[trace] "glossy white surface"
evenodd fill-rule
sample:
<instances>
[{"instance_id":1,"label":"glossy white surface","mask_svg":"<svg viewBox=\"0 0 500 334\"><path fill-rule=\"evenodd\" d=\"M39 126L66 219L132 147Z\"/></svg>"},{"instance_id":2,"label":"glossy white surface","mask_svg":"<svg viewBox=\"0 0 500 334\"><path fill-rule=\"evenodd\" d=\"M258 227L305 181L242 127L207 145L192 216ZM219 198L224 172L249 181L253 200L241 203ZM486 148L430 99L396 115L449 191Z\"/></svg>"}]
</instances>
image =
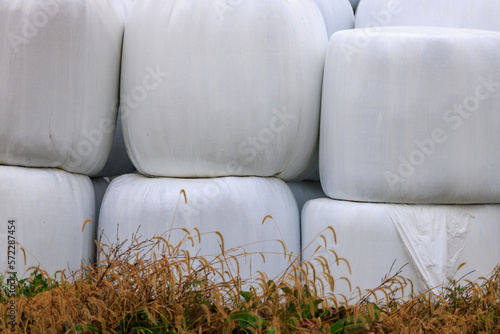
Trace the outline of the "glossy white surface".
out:
<instances>
[{"instance_id":1,"label":"glossy white surface","mask_svg":"<svg viewBox=\"0 0 500 334\"><path fill-rule=\"evenodd\" d=\"M300 252L300 233L298 209L292 193L287 185L280 179L248 177L241 178L189 179L149 178L139 175L131 174L118 177L112 181L106 193L101 209L99 224L106 238L102 240L116 243L117 237L122 241L130 239L140 226L139 234L145 239L155 236L163 236L174 246L186 236L183 228L193 233L194 245L186 241L182 247L190 252L192 256L197 254L211 259L222 251L215 231L220 231L224 240L224 249L229 252L231 248L243 246L247 252L264 252L266 262L257 254L248 257L246 262L240 258L240 273L242 278L255 277L258 269L264 272L271 278L281 273L287 266L282 245L276 240L280 238L294 255L298 256ZM201 245L198 241L194 228L198 228L201 234ZM184 190L187 200L186 204L180 190ZM266 219L263 224L264 217L271 215L274 219Z\"/></svg>"},{"instance_id":2,"label":"glossy white surface","mask_svg":"<svg viewBox=\"0 0 500 334\"><path fill-rule=\"evenodd\" d=\"M94 260L95 256L94 243L96 232L94 190L89 178L82 175L71 174L57 169L46 169L0 166L0 219L2 226L0 233L0 247L6 256L9 240L14 240L20 244L16 245L15 270L20 278L26 276L26 270L32 266L39 266L53 276L56 271L65 269L68 275L68 269L79 269L82 260ZM11 270L7 265L8 257L3 255L0 259L0 271ZM8 220L15 220L14 233L9 234ZM20 246L24 248L26 256L26 266ZM86 220L91 220L86 225L82 232L82 228Z\"/></svg>"},{"instance_id":3,"label":"glossy white surface","mask_svg":"<svg viewBox=\"0 0 500 334\"><path fill-rule=\"evenodd\" d=\"M112 142L118 107L120 59L124 25L124 12L113 2L93 0L57 1L14 0L0 2L0 113L0 164L40 167L58 167L72 172L90 175L99 172L105 164Z\"/></svg>"},{"instance_id":4,"label":"glossy white surface","mask_svg":"<svg viewBox=\"0 0 500 334\"><path fill-rule=\"evenodd\" d=\"M351 5L348 0L315 0L315 1L321 12L323 16L327 30L328 36L329 37L337 31L341 30L350 29L354 28L354 14L353 9Z\"/></svg>"},{"instance_id":5,"label":"glossy white surface","mask_svg":"<svg viewBox=\"0 0 500 334\"><path fill-rule=\"evenodd\" d=\"M500 33L486 31L428 27L384 27L369 38L367 29L356 29L338 32L331 39L326 59L321 119L320 148L320 176L324 191L330 198L372 202L448 204L500 203L500 62Z\"/></svg>"},{"instance_id":6,"label":"glossy white surface","mask_svg":"<svg viewBox=\"0 0 500 334\"><path fill-rule=\"evenodd\" d=\"M494 31L500 31L500 2L489 0L421 0L417 1L409 0L363 0L356 9L356 28L376 27L387 26L437 26L455 28L480 29Z\"/></svg>"},{"instance_id":7,"label":"glossy white surface","mask_svg":"<svg viewBox=\"0 0 500 334\"><path fill-rule=\"evenodd\" d=\"M121 104L124 136L131 160L139 171L144 175L180 177L245 176L276 176L287 181L302 177L317 147L321 87L327 36L324 22L318 8L313 1L289 0L232 1L231 5L220 6L220 2L151 0L139 2L133 7L126 26L122 69Z\"/></svg>"},{"instance_id":8,"label":"glossy white surface","mask_svg":"<svg viewBox=\"0 0 500 334\"><path fill-rule=\"evenodd\" d=\"M500 205L403 205L349 202L326 199L308 201L303 210L302 219L302 233L303 245L311 244L304 251L304 259L310 258L317 247L321 246L316 255L322 255L326 257L335 280L335 294L357 297L356 286L363 290L376 288L389 270L392 264L396 260L392 274L408 262L401 275L412 280L416 291L423 291L437 286L439 281L446 281L447 277L458 279L471 271L465 278L472 280L488 275L500 261L500 245L497 241L500 230ZM345 262L341 261L337 267L334 254L325 250L323 240L317 236L325 234L328 248L334 250L338 257L345 259L350 263L351 274ZM330 225L336 232L336 245L332 233L324 231ZM340 277L347 277L352 285L351 289L345 280ZM456 272L457 267L465 261L466 265ZM407 289L405 296L410 295Z\"/></svg>"}]
</instances>

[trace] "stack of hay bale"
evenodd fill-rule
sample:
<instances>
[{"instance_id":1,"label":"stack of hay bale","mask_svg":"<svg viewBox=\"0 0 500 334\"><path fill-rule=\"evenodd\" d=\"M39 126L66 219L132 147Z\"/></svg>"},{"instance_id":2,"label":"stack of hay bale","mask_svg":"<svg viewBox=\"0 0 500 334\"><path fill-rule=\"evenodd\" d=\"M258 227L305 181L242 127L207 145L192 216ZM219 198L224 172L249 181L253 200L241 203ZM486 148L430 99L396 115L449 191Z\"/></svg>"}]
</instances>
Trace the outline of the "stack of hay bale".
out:
<instances>
[{"instance_id":1,"label":"stack of hay bale","mask_svg":"<svg viewBox=\"0 0 500 334\"><path fill-rule=\"evenodd\" d=\"M186 230L193 231L196 227L202 235L201 244L188 248L192 254L206 255L221 253L221 246L218 236L209 232L222 232L225 250L244 245L246 253L263 252L266 258L265 264L260 256L252 257L250 266L242 262L240 275L250 277L259 270L272 277L280 274L289 264L283 257L283 247L276 239L282 240L288 248L288 255L301 253L299 213L293 194L284 181L301 181L314 170L316 164L321 88L325 54L328 36L320 11L314 2L267 0L245 1L168 1L152 0L139 2L133 8L126 26L122 66L121 105L124 137L130 157L140 174L124 175L112 181L105 195L100 216L100 227L110 241L127 240L140 227L139 234L143 239L155 236L167 236L174 244L186 237ZM325 15L350 15L353 24L352 8L343 5L345 12L324 11Z\"/></svg>"},{"instance_id":2,"label":"stack of hay bale","mask_svg":"<svg viewBox=\"0 0 500 334\"><path fill-rule=\"evenodd\" d=\"M37 266L53 275L58 270L79 268L82 260L91 260L95 257L94 244L96 227L95 223L94 192L89 176L98 174L104 166L112 144L117 113L116 101L118 97L121 50L124 27L124 13L121 2L93 0L3 1L0 5L0 39L1 43L0 70L0 213L3 229L0 233L0 244L4 255L0 259L0 270L16 271L19 278L25 275L28 267ZM7 257L7 250L13 240L17 241L13 258ZM26 253L26 265L21 252L21 246Z\"/></svg>"},{"instance_id":3,"label":"stack of hay bale","mask_svg":"<svg viewBox=\"0 0 500 334\"><path fill-rule=\"evenodd\" d=\"M338 257L347 258L351 268L339 260L334 276L351 278L351 288L345 280L339 280L334 292L349 294L355 287L372 288L378 285L396 259L395 270L409 261L412 266L403 270L403 275L413 279L416 290L434 289L451 277L458 278L469 271L476 270L468 279L486 276L499 261L500 245L497 240L500 233L500 36L500 3L488 1L408 1L380 0L361 2L356 13L356 29L335 34L330 41L326 59L320 137L320 172L323 189L330 198L311 201L305 206L302 219L304 243L312 242L313 246L306 253L311 256L318 242L313 239L329 225L336 230L337 245L330 236L330 244ZM327 254L334 263L335 256L323 248L318 254ZM464 262L465 266L456 274L457 267Z\"/></svg>"}]
</instances>

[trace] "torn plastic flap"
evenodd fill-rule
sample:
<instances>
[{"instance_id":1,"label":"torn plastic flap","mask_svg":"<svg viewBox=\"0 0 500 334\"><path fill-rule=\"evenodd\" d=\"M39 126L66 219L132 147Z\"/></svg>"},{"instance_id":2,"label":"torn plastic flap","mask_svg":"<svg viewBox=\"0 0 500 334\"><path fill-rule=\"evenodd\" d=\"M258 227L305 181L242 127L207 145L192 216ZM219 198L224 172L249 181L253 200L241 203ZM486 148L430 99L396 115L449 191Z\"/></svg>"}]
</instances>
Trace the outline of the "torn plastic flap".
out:
<instances>
[{"instance_id":1,"label":"torn plastic flap","mask_svg":"<svg viewBox=\"0 0 500 334\"><path fill-rule=\"evenodd\" d=\"M424 286L428 289L435 289L441 286L448 278L453 276L456 269L458 257L464 246L470 223L474 216L460 209L449 206L442 207L425 205L426 206L394 205L388 212L416 270Z\"/></svg>"}]
</instances>

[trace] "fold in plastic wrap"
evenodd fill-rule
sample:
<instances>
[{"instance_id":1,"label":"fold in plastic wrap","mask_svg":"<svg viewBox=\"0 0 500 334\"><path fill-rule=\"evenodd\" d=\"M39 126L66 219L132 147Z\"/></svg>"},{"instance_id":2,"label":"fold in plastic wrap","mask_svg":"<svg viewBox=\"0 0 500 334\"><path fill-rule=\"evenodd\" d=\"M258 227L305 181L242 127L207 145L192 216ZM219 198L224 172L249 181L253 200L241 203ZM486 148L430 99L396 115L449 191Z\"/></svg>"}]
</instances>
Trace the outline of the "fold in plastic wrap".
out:
<instances>
[{"instance_id":1,"label":"fold in plastic wrap","mask_svg":"<svg viewBox=\"0 0 500 334\"><path fill-rule=\"evenodd\" d=\"M321 255L327 260L331 273L335 280L335 293L358 298L357 286L362 290L378 288L384 276L390 277L406 264L401 273L404 278L412 280L414 292L422 292L446 282L446 278L458 279L462 277L473 281L482 276L486 278L500 261L500 244L497 239L500 234L500 205L401 205L340 201L329 199L316 199L305 203L301 217L303 254L304 259L313 259ZM412 293L408 284L403 292L397 296L407 297ZM315 261L317 272L322 269L319 261ZM335 237L328 228L334 228ZM463 262L465 265L456 270ZM378 297L383 297L381 291Z\"/></svg>"},{"instance_id":2,"label":"fold in plastic wrap","mask_svg":"<svg viewBox=\"0 0 500 334\"><path fill-rule=\"evenodd\" d=\"M361 2L356 11L356 28L362 28L388 26L437 26L455 28L480 29L494 31L500 31L500 2L488 0L421 0L417 1L409 0L365 0Z\"/></svg>"},{"instance_id":3,"label":"fold in plastic wrap","mask_svg":"<svg viewBox=\"0 0 500 334\"><path fill-rule=\"evenodd\" d=\"M321 88L326 47L328 40L323 17L313 1L291 0L265 0L218 2L199 0L153 0L136 2L128 19L124 42L121 90L121 104L124 136L130 158L138 170L145 175L173 177L256 176L275 176L287 181L301 178L317 149Z\"/></svg>"},{"instance_id":4,"label":"fold in plastic wrap","mask_svg":"<svg viewBox=\"0 0 500 334\"><path fill-rule=\"evenodd\" d=\"M429 289L436 289L447 283L447 279L453 277L457 268L457 260L464 247L470 224L475 217L459 208L428 206L395 206L390 207L388 212L409 255L411 261L416 269L423 286Z\"/></svg>"},{"instance_id":5,"label":"fold in plastic wrap","mask_svg":"<svg viewBox=\"0 0 500 334\"><path fill-rule=\"evenodd\" d=\"M103 168L112 144L118 108L120 64L125 17L125 13L119 1L85 0L49 0L45 1L31 0L0 1L0 102L0 164L36 167L57 167L71 172L90 175L97 173Z\"/></svg>"}]
</instances>

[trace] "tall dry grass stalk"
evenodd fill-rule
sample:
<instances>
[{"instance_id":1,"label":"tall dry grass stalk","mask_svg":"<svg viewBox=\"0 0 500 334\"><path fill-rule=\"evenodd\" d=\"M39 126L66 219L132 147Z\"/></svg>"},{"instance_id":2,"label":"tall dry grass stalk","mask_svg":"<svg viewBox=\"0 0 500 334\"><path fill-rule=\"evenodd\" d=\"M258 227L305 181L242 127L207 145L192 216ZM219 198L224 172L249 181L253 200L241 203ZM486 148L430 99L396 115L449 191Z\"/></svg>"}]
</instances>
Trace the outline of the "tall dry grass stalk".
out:
<instances>
[{"instance_id":1,"label":"tall dry grass stalk","mask_svg":"<svg viewBox=\"0 0 500 334\"><path fill-rule=\"evenodd\" d=\"M451 281L439 296L428 292L411 298L401 298L401 290L406 284L397 273L387 276L379 287L367 291L356 300L339 299L331 292L323 296L322 288L332 289L335 280L328 265L319 270L309 262L292 262L286 272L271 280L263 274L256 280L248 281L228 272L230 267L220 265L230 258L234 261L246 254L232 255L230 250L210 261L200 256L192 256L182 249L182 242L171 246L163 237L142 241L136 238L133 243L124 248L125 242L113 245L98 244L104 256L97 265L86 265L57 282L53 281L51 287L33 296L20 296L15 299L18 325L11 327L6 316L0 318L0 333L274 333L343 333L396 333L500 333L500 267L496 268L490 278L484 278L479 282ZM8 314L9 298L0 304L0 314ZM157 255L158 248L164 253Z\"/></svg>"},{"instance_id":2,"label":"tall dry grass stalk","mask_svg":"<svg viewBox=\"0 0 500 334\"><path fill-rule=\"evenodd\" d=\"M249 254L241 247L225 250L223 236L216 232L220 239L222 253L209 258L191 254L182 247L186 244L202 243L202 236L198 230L186 231L186 237L176 244L171 244L168 237L157 237L142 241L135 233L131 238L132 242L125 241L114 244L97 243L100 255L99 263L83 265L81 269L68 275L61 274L62 278L49 289L32 297L20 296L15 298L17 326L9 326L7 317L0 318L0 332L5 333L83 333L94 329L101 333L128 333L141 332L142 326L144 333L229 333L234 331L286 333L297 333L328 328L328 319L338 319L356 314L358 307L339 304L333 295L320 298L315 287L319 283L324 286L335 280L325 265L325 273L311 277L310 272L311 265L286 254L287 250L282 241L275 241L282 245L289 264L288 269L278 277L269 278L263 273L256 279L244 279L239 276L239 261L250 256L264 256L267 254ZM0 304L0 314L7 314L9 302ZM47 274L41 273L48 279Z\"/></svg>"},{"instance_id":3,"label":"tall dry grass stalk","mask_svg":"<svg viewBox=\"0 0 500 334\"><path fill-rule=\"evenodd\" d=\"M22 294L13 299L2 295L0 306L0 333L156 333L160 334L187 333L440 333L500 333L500 267L491 276L480 283L469 282L463 287L461 282L451 281L442 295L424 294L409 299L407 292L412 283L401 277L401 270L385 277L379 287L358 294L356 300L334 294L336 279L349 280L335 277L335 266L342 262L349 266L348 260L337 257L333 265L321 256L305 261L300 261L300 254L295 257L288 253L283 241L279 241L289 262L288 268L279 276L270 278L263 273L256 279L245 279L239 276L239 263L248 257L267 255L246 253L244 246L225 250L223 236L218 233L222 253L207 257L189 253L184 246L202 243L203 235L196 229L192 231L185 230L185 239L173 244L168 235L144 240L134 234L129 241L110 243L96 242L101 257L97 264L83 264L80 270L65 275L58 281L52 280L44 272L32 284L43 282L42 289L32 288L36 293ZM7 314L12 300L16 305L16 326L10 326ZM334 229L330 228L323 233L333 233L336 240Z\"/></svg>"}]
</instances>

